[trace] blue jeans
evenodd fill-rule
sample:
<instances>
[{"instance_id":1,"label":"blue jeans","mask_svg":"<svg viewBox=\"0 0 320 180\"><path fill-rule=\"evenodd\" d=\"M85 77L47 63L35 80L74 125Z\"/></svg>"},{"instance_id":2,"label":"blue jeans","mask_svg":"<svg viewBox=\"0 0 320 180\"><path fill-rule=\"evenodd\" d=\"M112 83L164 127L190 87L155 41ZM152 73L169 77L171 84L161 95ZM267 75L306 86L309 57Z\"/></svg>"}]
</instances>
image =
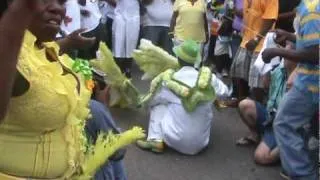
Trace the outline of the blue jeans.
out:
<instances>
[{"instance_id":1,"label":"blue jeans","mask_svg":"<svg viewBox=\"0 0 320 180\"><path fill-rule=\"evenodd\" d=\"M101 131L107 132L108 131L119 132L109 110L101 103L91 99L90 104L90 108L92 115L92 119L88 120L85 128L86 130L87 135L94 140L98 139L97 138L98 133ZM95 180L127 180L127 179L124 168L123 162L124 161L121 160L117 161L110 161L105 164L101 168L95 175Z\"/></svg>"},{"instance_id":2,"label":"blue jeans","mask_svg":"<svg viewBox=\"0 0 320 180\"><path fill-rule=\"evenodd\" d=\"M312 157L311 152L308 148L308 140L306 140L306 135L304 132L303 127L311 122L318 108L318 102L314 102L313 99L312 93L304 92L299 91L297 88L293 87L284 97L282 101L279 106L278 113L275 119L274 124L274 130L277 142L280 149L280 156L283 168L288 174L292 180L314 180L318 179L317 158Z\"/></svg>"},{"instance_id":3,"label":"blue jeans","mask_svg":"<svg viewBox=\"0 0 320 180\"><path fill-rule=\"evenodd\" d=\"M127 180L127 178L124 169L123 161L122 160L120 161L111 161L103 166L97 173L96 171L95 178L93 179L98 180Z\"/></svg>"}]
</instances>

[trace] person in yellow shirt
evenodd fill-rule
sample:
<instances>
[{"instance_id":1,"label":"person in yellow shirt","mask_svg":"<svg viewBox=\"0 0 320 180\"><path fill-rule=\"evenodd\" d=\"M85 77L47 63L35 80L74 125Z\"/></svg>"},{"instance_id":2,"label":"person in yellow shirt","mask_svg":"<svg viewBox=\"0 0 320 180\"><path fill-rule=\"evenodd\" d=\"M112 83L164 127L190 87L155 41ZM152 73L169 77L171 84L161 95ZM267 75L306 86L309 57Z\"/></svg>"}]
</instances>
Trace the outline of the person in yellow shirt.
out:
<instances>
[{"instance_id":1,"label":"person in yellow shirt","mask_svg":"<svg viewBox=\"0 0 320 180\"><path fill-rule=\"evenodd\" d=\"M254 66L255 61L262 47L265 36L269 30L273 29L275 23L278 17L279 4L278 0L244 0L243 15L244 26L243 31L243 37L241 45L234 59L231 69L231 75L238 88L238 97L240 100L246 97L248 94L246 91L248 84L252 92L252 96L256 101L263 102L264 94L262 78L259 74L258 70Z\"/></svg>"},{"instance_id":2,"label":"person in yellow shirt","mask_svg":"<svg viewBox=\"0 0 320 180\"><path fill-rule=\"evenodd\" d=\"M113 135L100 131L95 143L88 141L85 132L86 119L90 119L90 109L97 110L94 106L90 106L89 102L94 85L90 68L87 61L82 60L74 61L67 55L60 55L59 45L54 41L65 14L64 4L67 0L13 0L8 7L5 1L0 1L0 7L4 7L0 21L0 127L0 180L50 179L90 179L101 166L115 152L133 139L135 135L144 136L140 128L125 134ZM93 115L93 118L101 119Z\"/></svg>"},{"instance_id":3,"label":"person in yellow shirt","mask_svg":"<svg viewBox=\"0 0 320 180\"><path fill-rule=\"evenodd\" d=\"M206 14L206 4L204 0L176 0L173 6L174 13L173 14L170 27L169 34L173 41L174 46L178 46L183 42L187 40L191 40L195 41L201 45L201 50L203 49L203 45L208 42L209 37L208 30L208 24ZM200 62L196 62L196 66L199 66ZM199 53L202 54L202 52Z\"/></svg>"}]
</instances>

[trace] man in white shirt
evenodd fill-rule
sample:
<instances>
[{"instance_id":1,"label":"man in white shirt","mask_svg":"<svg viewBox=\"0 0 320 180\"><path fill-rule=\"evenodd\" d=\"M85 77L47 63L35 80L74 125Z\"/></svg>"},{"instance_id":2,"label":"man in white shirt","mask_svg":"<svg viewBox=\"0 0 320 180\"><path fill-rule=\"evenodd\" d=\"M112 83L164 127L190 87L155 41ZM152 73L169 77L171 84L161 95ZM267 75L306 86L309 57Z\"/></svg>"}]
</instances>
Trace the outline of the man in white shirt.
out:
<instances>
[{"instance_id":1,"label":"man in white shirt","mask_svg":"<svg viewBox=\"0 0 320 180\"><path fill-rule=\"evenodd\" d=\"M140 148L157 153L162 153L164 149L164 143L168 146L184 154L193 155L197 154L208 145L210 137L211 125L213 117L213 113L212 106L215 95L220 96L227 96L229 93L227 86L213 74L211 73L210 69L206 67L208 73L204 73L203 69L199 71L194 68L194 64L198 59L200 47L195 41L188 40L173 49L174 53L178 56L179 62L182 68L176 72L172 72L169 74L162 74L163 79L159 82L158 79L160 75L152 82L152 87L154 82L160 83L154 87L159 87L155 93L150 103L150 121L148 133L148 137L146 141L138 141L137 144ZM205 81L205 85L201 84ZM186 96L185 92L189 92ZM170 77L169 79L164 77Z\"/></svg>"},{"instance_id":2,"label":"man in white shirt","mask_svg":"<svg viewBox=\"0 0 320 180\"><path fill-rule=\"evenodd\" d=\"M142 2L146 10L142 18L142 23L143 27L142 32L142 38L150 40L154 44L162 48L171 54L172 54L172 46L173 48L172 40L170 39L168 34L172 15L173 13L173 4L172 0L142 0Z\"/></svg>"}]
</instances>

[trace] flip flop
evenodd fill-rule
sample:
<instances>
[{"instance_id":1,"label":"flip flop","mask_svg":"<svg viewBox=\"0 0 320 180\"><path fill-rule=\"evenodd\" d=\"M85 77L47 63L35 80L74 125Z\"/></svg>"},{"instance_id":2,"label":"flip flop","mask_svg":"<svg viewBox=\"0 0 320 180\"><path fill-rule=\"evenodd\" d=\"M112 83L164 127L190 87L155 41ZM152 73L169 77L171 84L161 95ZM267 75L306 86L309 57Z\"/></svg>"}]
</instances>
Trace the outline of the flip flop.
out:
<instances>
[{"instance_id":1,"label":"flip flop","mask_svg":"<svg viewBox=\"0 0 320 180\"><path fill-rule=\"evenodd\" d=\"M257 140L255 140L249 137L243 137L239 139L236 143L237 146L247 146L256 145L258 144Z\"/></svg>"}]
</instances>

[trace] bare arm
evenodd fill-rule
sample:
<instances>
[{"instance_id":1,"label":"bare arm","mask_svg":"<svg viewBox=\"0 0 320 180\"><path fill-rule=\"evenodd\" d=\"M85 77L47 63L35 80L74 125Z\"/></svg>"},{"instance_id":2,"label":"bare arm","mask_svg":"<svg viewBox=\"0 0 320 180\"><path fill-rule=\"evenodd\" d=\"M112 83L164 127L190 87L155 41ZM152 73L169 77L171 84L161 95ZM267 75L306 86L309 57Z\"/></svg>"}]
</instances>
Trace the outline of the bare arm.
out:
<instances>
[{"instance_id":1,"label":"bare arm","mask_svg":"<svg viewBox=\"0 0 320 180\"><path fill-rule=\"evenodd\" d=\"M264 19L262 23L262 27L256 38L258 38L258 40L253 40L255 39L250 40L246 45L246 47L249 51L253 51L257 46L263 37L265 37L268 32L269 32L273 25L275 21L275 19Z\"/></svg>"},{"instance_id":2,"label":"bare arm","mask_svg":"<svg viewBox=\"0 0 320 180\"><path fill-rule=\"evenodd\" d=\"M291 61L296 62L305 62L314 64L318 64L319 62L319 45L315 45L304 49L296 50L286 49L278 48L274 48L266 49L263 53L262 55L265 62L270 62L270 60L274 57L279 56Z\"/></svg>"},{"instance_id":3,"label":"bare arm","mask_svg":"<svg viewBox=\"0 0 320 180\"><path fill-rule=\"evenodd\" d=\"M261 38L265 37L268 32L270 31L276 20L274 19L264 19L262 25L262 27L259 33L260 37Z\"/></svg>"},{"instance_id":4,"label":"bare arm","mask_svg":"<svg viewBox=\"0 0 320 180\"><path fill-rule=\"evenodd\" d=\"M71 51L77 49L86 49L91 48L94 44L96 39L94 38L96 37L91 38L87 38L80 35L86 30L84 29L80 29L73 32L67 36L63 38L56 41L59 44L60 48L60 54L63 54Z\"/></svg>"},{"instance_id":5,"label":"bare arm","mask_svg":"<svg viewBox=\"0 0 320 180\"><path fill-rule=\"evenodd\" d=\"M290 12L288 12L279 14L278 20L283 20L292 19L296 16L296 12L294 11Z\"/></svg>"},{"instance_id":6,"label":"bare arm","mask_svg":"<svg viewBox=\"0 0 320 180\"><path fill-rule=\"evenodd\" d=\"M32 18L33 13L38 6L38 1L36 0L29 1L23 0L16 0L12 2L10 7L3 15L0 21L0 58L1 56L0 63L0 121L5 117L12 92L14 81L16 74L16 67L19 53L25 31Z\"/></svg>"},{"instance_id":7,"label":"bare arm","mask_svg":"<svg viewBox=\"0 0 320 180\"><path fill-rule=\"evenodd\" d=\"M275 42L278 44L280 44L284 46L285 46L286 42L287 41L294 42L292 43L296 42L296 35L293 33L288 32L280 29L277 29L272 32L275 32L276 36Z\"/></svg>"}]
</instances>

